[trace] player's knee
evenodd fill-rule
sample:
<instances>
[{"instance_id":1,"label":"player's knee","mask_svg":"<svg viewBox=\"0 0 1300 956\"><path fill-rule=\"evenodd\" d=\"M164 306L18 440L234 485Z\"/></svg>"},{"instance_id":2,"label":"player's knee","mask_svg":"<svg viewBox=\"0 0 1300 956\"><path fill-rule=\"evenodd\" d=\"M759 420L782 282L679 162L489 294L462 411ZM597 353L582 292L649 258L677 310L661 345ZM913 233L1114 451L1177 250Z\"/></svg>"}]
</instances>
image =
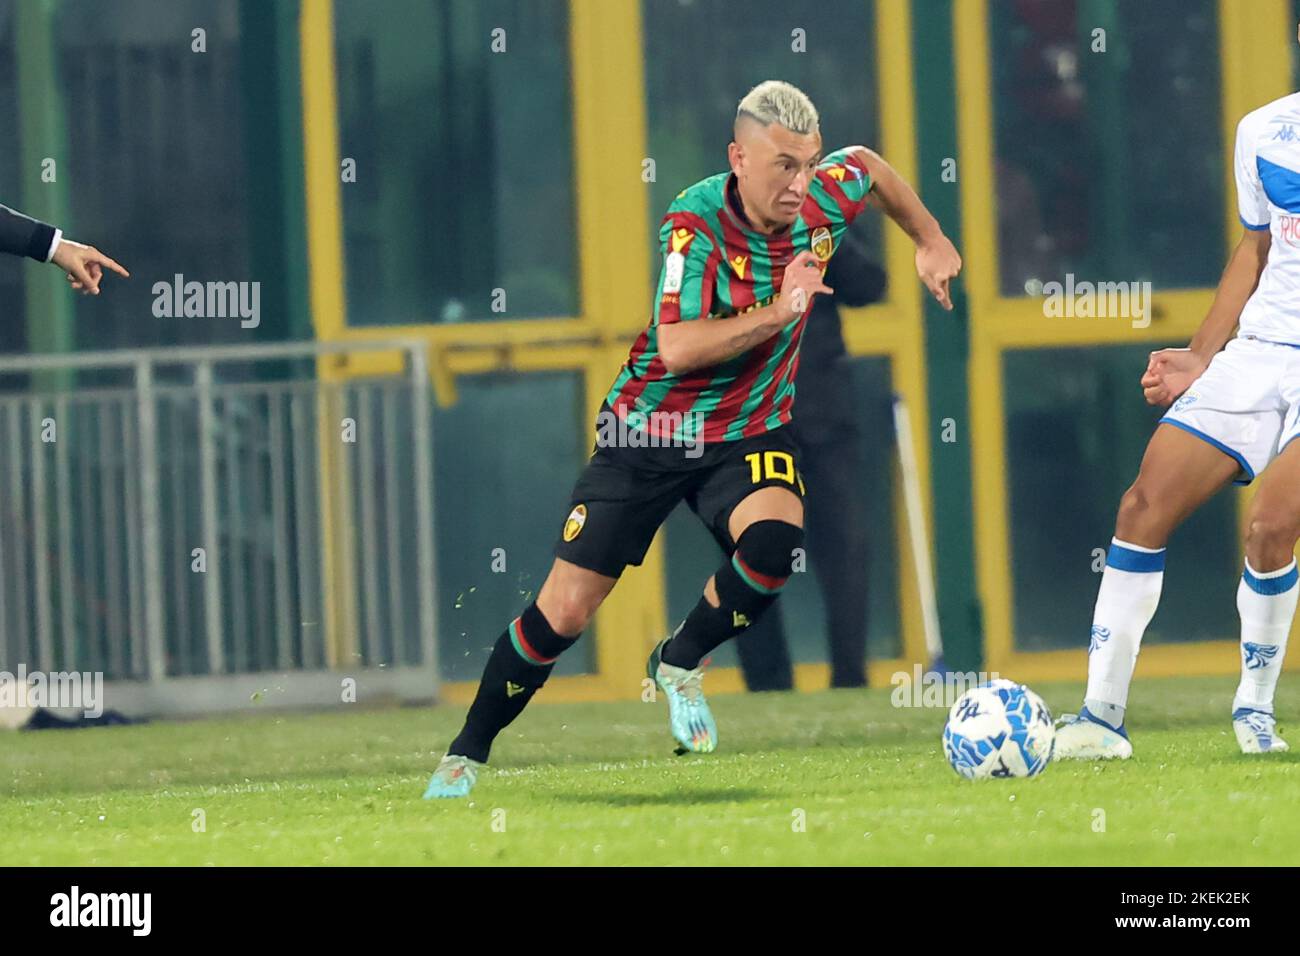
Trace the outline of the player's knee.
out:
<instances>
[{"instance_id":1,"label":"player's knee","mask_svg":"<svg viewBox=\"0 0 1300 956\"><path fill-rule=\"evenodd\" d=\"M1300 527L1294 517L1275 509L1265 508L1252 513L1248 524L1245 542L1247 557L1258 571L1264 572L1280 568L1290 561L1296 543L1300 536Z\"/></svg>"},{"instance_id":2,"label":"player's knee","mask_svg":"<svg viewBox=\"0 0 1300 956\"><path fill-rule=\"evenodd\" d=\"M781 589L790 575L797 549L801 548L804 538L803 527L781 520L760 520L748 526L738 539L734 560L738 572L751 586L758 585L755 589L766 592L775 592Z\"/></svg>"},{"instance_id":3,"label":"player's knee","mask_svg":"<svg viewBox=\"0 0 1300 956\"><path fill-rule=\"evenodd\" d=\"M1121 498L1116 521L1116 532L1118 537L1131 543L1144 544L1155 537L1160 539L1168 532L1165 527L1166 517L1150 496L1142 482L1138 481L1127 490ZM1162 540L1151 546L1158 546L1164 544Z\"/></svg>"},{"instance_id":4,"label":"player's knee","mask_svg":"<svg viewBox=\"0 0 1300 956\"><path fill-rule=\"evenodd\" d=\"M555 634L576 638L587 627L600 604L600 598L586 593L576 587L557 587L538 597L537 604Z\"/></svg>"}]
</instances>

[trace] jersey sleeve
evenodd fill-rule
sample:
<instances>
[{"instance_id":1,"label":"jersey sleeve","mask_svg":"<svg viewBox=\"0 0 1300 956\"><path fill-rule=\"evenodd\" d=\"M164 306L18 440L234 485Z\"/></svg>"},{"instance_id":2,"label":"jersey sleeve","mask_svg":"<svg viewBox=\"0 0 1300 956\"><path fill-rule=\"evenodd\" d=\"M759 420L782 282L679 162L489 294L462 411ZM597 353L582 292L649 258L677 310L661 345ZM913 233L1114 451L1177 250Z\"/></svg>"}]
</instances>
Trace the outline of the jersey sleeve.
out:
<instances>
[{"instance_id":1,"label":"jersey sleeve","mask_svg":"<svg viewBox=\"0 0 1300 956\"><path fill-rule=\"evenodd\" d=\"M870 171L857 147L846 147L829 154L819 163L811 189L820 206L833 221L851 223L866 207L872 184Z\"/></svg>"},{"instance_id":2,"label":"jersey sleeve","mask_svg":"<svg viewBox=\"0 0 1300 956\"><path fill-rule=\"evenodd\" d=\"M1238 124L1234 154L1234 169L1237 193L1239 217L1243 225L1248 229L1258 231L1268 229L1271 217L1268 200L1260 179L1256 151L1259 130L1253 114L1249 114Z\"/></svg>"},{"instance_id":3,"label":"jersey sleeve","mask_svg":"<svg viewBox=\"0 0 1300 956\"><path fill-rule=\"evenodd\" d=\"M660 325L692 320L708 315L713 299L713 276L716 270L715 254L717 247L710 232L699 217L688 213L670 211L663 221L660 232L661 251L664 257L657 288L654 324Z\"/></svg>"}]
</instances>

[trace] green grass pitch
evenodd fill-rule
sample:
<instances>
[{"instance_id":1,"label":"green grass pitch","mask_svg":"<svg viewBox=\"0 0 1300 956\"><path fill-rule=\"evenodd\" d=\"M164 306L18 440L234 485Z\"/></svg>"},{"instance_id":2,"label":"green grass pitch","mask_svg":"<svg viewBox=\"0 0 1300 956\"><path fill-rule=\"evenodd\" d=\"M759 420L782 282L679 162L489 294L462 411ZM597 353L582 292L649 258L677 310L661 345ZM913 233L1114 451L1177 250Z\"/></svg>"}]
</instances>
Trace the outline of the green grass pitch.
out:
<instances>
[{"instance_id":1,"label":"green grass pitch","mask_svg":"<svg viewBox=\"0 0 1300 956\"><path fill-rule=\"evenodd\" d=\"M8 734L0 796L0 864L249 864L616 865L703 864L955 865L1281 865L1300 858L1300 755L1240 756L1227 717L1233 678L1139 680L1129 718L1137 755L1125 764L1053 763L1038 780L966 782L951 772L940 752L944 710L893 708L887 689L714 697L722 748L710 756L672 757L664 703L536 704L499 739L493 761L469 801L424 802L420 797L430 770L462 718L461 708L410 708L248 716L106 729ZM1078 706L1079 684L1036 685L1055 713ZM1284 675L1278 705L1283 718L1300 708L1293 675Z\"/></svg>"}]
</instances>

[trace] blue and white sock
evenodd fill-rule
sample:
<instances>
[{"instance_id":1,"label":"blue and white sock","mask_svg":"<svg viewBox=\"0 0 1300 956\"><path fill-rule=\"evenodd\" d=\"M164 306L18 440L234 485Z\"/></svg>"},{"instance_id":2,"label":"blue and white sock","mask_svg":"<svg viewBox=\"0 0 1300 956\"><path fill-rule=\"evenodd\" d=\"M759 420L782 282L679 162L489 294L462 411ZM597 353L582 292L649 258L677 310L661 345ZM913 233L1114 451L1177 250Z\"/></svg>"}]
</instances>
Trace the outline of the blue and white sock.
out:
<instances>
[{"instance_id":1,"label":"blue and white sock","mask_svg":"<svg viewBox=\"0 0 1300 956\"><path fill-rule=\"evenodd\" d=\"M1089 647L1089 677L1084 703L1090 715L1117 729L1123 725L1128 693L1143 635L1157 609L1162 588L1166 549L1147 548L1112 538L1095 607Z\"/></svg>"},{"instance_id":2,"label":"blue and white sock","mask_svg":"<svg viewBox=\"0 0 1300 956\"><path fill-rule=\"evenodd\" d=\"M1273 713L1274 694L1285 656L1288 636L1300 592L1296 562L1293 558L1288 565L1278 570L1263 573L1255 571L1247 560L1237 595L1237 605L1241 620L1242 669L1240 682L1233 703L1234 714L1242 708Z\"/></svg>"}]
</instances>

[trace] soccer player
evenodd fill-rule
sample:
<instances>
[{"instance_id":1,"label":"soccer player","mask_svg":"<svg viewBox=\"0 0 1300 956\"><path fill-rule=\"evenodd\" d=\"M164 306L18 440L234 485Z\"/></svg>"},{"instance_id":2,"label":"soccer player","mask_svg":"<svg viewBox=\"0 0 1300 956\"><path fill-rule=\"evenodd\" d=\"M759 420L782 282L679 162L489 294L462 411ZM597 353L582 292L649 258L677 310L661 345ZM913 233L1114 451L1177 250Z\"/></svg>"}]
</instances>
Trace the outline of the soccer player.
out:
<instances>
[{"instance_id":1,"label":"soccer player","mask_svg":"<svg viewBox=\"0 0 1300 956\"><path fill-rule=\"evenodd\" d=\"M119 264L93 247L65 239L61 230L0 205L0 253L29 257L41 262L52 262L66 272L71 286L84 294L99 295L104 266L125 277L130 274Z\"/></svg>"},{"instance_id":2,"label":"soccer player","mask_svg":"<svg viewBox=\"0 0 1300 956\"><path fill-rule=\"evenodd\" d=\"M817 112L805 93L784 82L767 80L740 101L727 154L731 171L707 178L680 193L661 222L660 237L664 258L650 324L636 340L598 415L598 443L574 490L552 568L535 601L497 638L464 725L431 777L425 798L467 795L499 732L517 717L546 680L560 654L573 645L626 566L640 564L658 527L684 499L731 556L706 583L697 605L671 635L652 650L646 669L667 698L671 731L682 752L711 753L719 743L716 725L701 690L704 661L715 648L738 634L775 601L791 571L793 552L803 541L803 486L788 429L803 321L815 295L832 291L822 283L823 271L849 223L872 201L913 237L918 275L941 304L950 310L949 283L961 268L958 253L912 189L877 153L857 145L823 156Z\"/></svg>"},{"instance_id":3,"label":"soccer player","mask_svg":"<svg viewBox=\"0 0 1300 956\"><path fill-rule=\"evenodd\" d=\"M1212 306L1188 348L1154 351L1141 381L1147 403L1173 408L1161 419L1143 457L1137 479L1122 498L1094 612L1089 651L1088 685L1080 715L1065 717L1056 737L1056 757L1089 759L1130 757L1132 750L1124 722L1129 687L1144 632L1156 610L1161 591L1167 538L1185 518L1230 481L1245 485L1260 477L1248 516L1244 571L1236 594L1240 618L1241 677L1232 705L1232 724L1242 752L1250 754L1288 750L1275 730L1274 695L1297 602L1297 566L1293 551L1300 533L1300 444L1291 441L1300 434L1300 249L1296 245L1300 212L1300 94L1291 94L1247 114L1237 126L1234 163L1239 215L1245 230L1222 275Z\"/></svg>"}]
</instances>

